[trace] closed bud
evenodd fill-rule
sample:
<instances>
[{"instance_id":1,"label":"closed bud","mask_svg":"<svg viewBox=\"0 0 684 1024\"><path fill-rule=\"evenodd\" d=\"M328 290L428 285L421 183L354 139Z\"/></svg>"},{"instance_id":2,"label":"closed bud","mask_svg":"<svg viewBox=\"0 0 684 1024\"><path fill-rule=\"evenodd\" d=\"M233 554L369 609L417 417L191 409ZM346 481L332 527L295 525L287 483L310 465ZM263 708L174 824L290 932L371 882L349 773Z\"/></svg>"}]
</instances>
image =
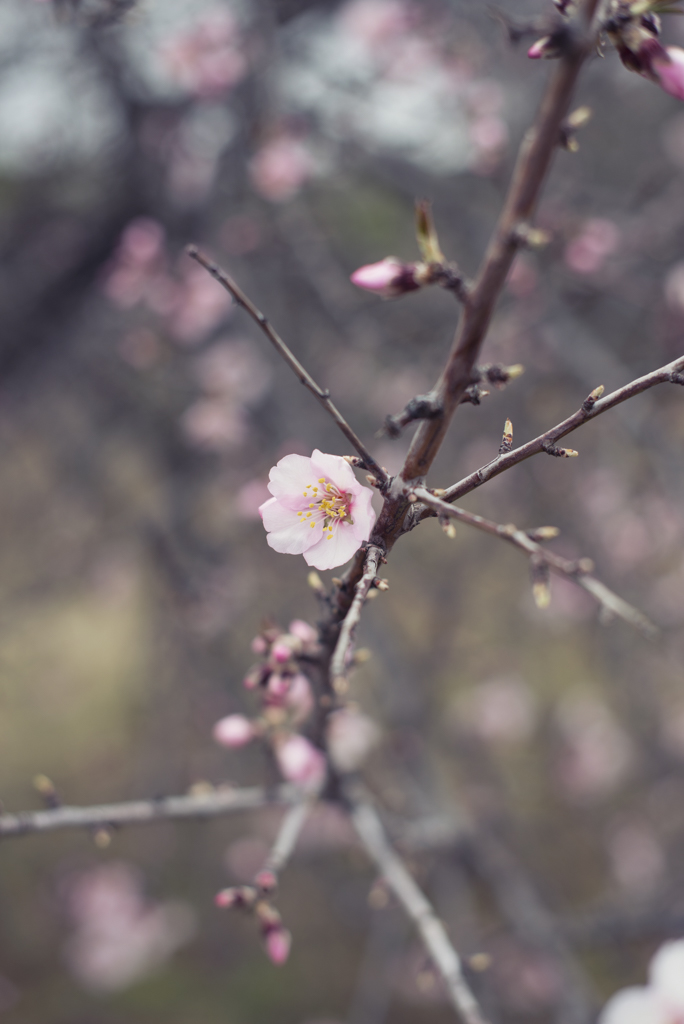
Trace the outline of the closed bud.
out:
<instances>
[{"instance_id":1,"label":"closed bud","mask_svg":"<svg viewBox=\"0 0 684 1024\"><path fill-rule=\"evenodd\" d=\"M539 581L532 584L533 597L536 605L539 609L545 609L549 606L551 598L550 587L548 581Z\"/></svg>"},{"instance_id":2,"label":"closed bud","mask_svg":"<svg viewBox=\"0 0 684 1024\"><path fill-rule=\"evenodd\" d=\"M386 579L382 579L376 578L374 581L374 585L376 589L385 592L389 590L389 584Z\"/></svg>"},{"instance_id":3,"label":"closed bud","mask_svg":"<svg viewBox=\"0 0 684 1024\"><path fill-rule=\"evenodd\" d=\"M416 231L418 244L422 257L428 264L433 263L444 264L445 258L441 250L431 211L431 205L429 201L423 200L416 203Z\"/></svg>"},{"instance_id":4,"label":"closed bud","mask_svg":"<svg viewBox=\"0 0 684 1024\"><path fill-rule=\"evenodd\" d=\"M255 885L264 892L271 892L275 890L277 886L277 879L275 873L268 869L262 869L255 877Z\"/></svg>"},{"instance_id":5,"label":"closed bud","mask_svg":"<svg viewBox=\"0 0 684 1024\"><path fill-rule=\"evenodd\" d=\"M446 536L450 539L455 539L457 535L456 525L451 520L447 520L442 523L442 529Z\"/></svg>"},{"instance_id":6,"label":"closed bud","mask_svg":"<svg viewBox=\"0 0 684 1024\"><path fill-rule=\"evenodd\" d=\"M93 834L93 840L98 849L105 849L109 847L112 841L112 835L111 830L105 827L98 827Z\"/></svg>"},{"instance_id":7,"label":"closed bud","mask_svg":"<svg viewBox=\"0 0 684 1024\"><path fill-rule=\"evenodd\" d=\"M280 771L285 779L308 789L318 789L324 782L327 771L325 755L307 739L299 734L292 734L279 740L275 746L275 754Z\"/></svg>"},{"instance_id":8,"label":"closed bud","mask_svg":"<svg viewBox=\"0 0 684 1024\"><path fill-rule=\"evenodd\" d=\"M374 264L365 265L357 269L351 276L352 283L361 288L375 293L384 298L392 298L417 289L421 286L416 280L416 265L411 263L404 263L394 257L388 257L383 260Z\"/></svg>"},{"instance_id":9,"label":"closed bud","mask_svg":"<svg viewBox=\"0 0 684 1024\"><path fill-rule=\"evenodd\" d=\"M514 364L504 368L505 373L507 374L508 380L513 380L519 377L525 372L525 367L521 364Z\"/></svg>"},{"instance_id":10,"label":"closed bud","mask_svg":"<svg viewBox=\"0 0 684 1024\"><path fill-rule=\"evenodd\" d=\"M213 738L219 744L229 748L239 748L250 742L254 737L255 733L253 723L243 715L235 714L224 717L215 724L212 731Z\"/></svg>"},{"instance_id":11,"label":"closed bud","mask_svg":"<svg viewBox=\"0 0 684 1024\"><path fill-rule=\"evenodd\" d=\"M275 965L280 966L284 964L287 960L289 955L292 941L290 932L282 927L277 927L267 931L264 940L266 952L269 958Z\"/></svg>"},{"instance_id":12,"label":"closed bud","mask_svg":"<svg viewBox=\"0 0 684 1024\"><path fill-rule=\"evenodd\" d=\"M559 56L559 51L557 46L554 42L552 36L544 36L536 41L527 51L528 58L533 59L549 59Z\"/></svg>"},{"instance_id":13,"label":"closed bud","mask_svg":"<svg viewBox=\"0 0 684 1024\"><path fill-rule=\"evenodd\" d=\"M59 799L56 788L51 779L44 774L39 774L34 777L33 782L34 787L46 803L48 807L56 807L59 803Z\"/></svg>"},{"instance_id":14,"label":"closed bud","mask_svg":"<svg viewBox=\"0 0 684 1024\"><path fill-rule=\"evenodd\" d=\"M513 442L513 428L511 420L507 418L505 424L501 443L499 447L499 454L506 454L512 450Z\"/></svg>"},{"instance_id":15,"label":"closed bud","mask_svg":"<svg viewBox=\"0 0 684 1024\"><path fill-rule=\"evenodd\" d=\"M371 485L372 486L376 487L378 486L378 482L377 478L373 475L372 474L368 474L366 475L366 479Z\"/></svg>"},{"instance_id":16,"label":"closed bud","mask_svg":"<svg viewBox=\"0 0 684 1024\"><path fill-rule=\"evenodd\" d=\"M528 532L528 536L535 541L546 541L554 539L560 534L559 528L554 526L543 526Z\"/></svg>"},{"instance_id":17,"label":"closed bud","mask_svg":"<svg viewBox=\"0 0 684 1024\"><path fill-rule=\"evenodd\" d=\"M570 449L560 449L562 456L567 458L574 457L578 457L579 453L578 451Z\"/></svg>"},{"instance_id":18,"label":"closed bud","mask_svg":"<svg viewBox=\"0 0 684 1024\"><path fill-rule=\"evenodd\" d=\"M307 582L310 588L319 593L324 593L325 589L322 581L319 575L316 571L311 571L307 577Z\"/></svg>"}]
</instances>

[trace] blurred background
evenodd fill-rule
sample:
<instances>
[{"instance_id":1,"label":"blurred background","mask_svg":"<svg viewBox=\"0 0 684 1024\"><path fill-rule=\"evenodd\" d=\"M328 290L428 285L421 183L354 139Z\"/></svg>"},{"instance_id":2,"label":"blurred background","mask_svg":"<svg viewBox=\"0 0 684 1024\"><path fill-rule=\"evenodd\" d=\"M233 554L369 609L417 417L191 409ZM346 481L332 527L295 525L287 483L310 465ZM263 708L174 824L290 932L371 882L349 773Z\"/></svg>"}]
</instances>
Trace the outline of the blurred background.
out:
<instances>
[{"instance_id":1,"label":"blurred background","mask_svg":"<svg viewBox=\"0 0 684 1024\"><path fill-rule=\"evenodd\" d=\"M399 466L409 439L375 438L385 416L430 387L448 351L458 311L449 295L436 289L384 303L351 287L349 272L390 254L414 260L414 198L431 198L444 251L473 275L501 205L518 143L532 118L551 67L525 58L484 4L454 0L0 0L0 797L6 810L41 806L31 780L45 772L67 803L93 803L182 792L200 783L260 784L272 770L258 749L228 753L211 742L212 723L229 712L256 710L241 684L260 625L318 615L304 562L270 550L257 514L270 467L287 453L348 452L335 427L220 288L183 253L194 241L229 268L391 472ZM684 559L684 392L669 384L650 391L571 436L578 460L534 458L464 500L463 505L501 522L562 528L556 551L595 559L598 576L658 622L662 636L650 643L619 622L601 623L588 594L554 578L550 609L536 610L523 556L464 527L449 541L433 519L397 544L386 571L392 589L368 607L357 640L374 654L355 678L353 697L383 728L365 777L400 835L412 869L449 927L487 1011L498 1024L578 1022L619 986L644 980L647 959L663 938L684 934ZM9 840L0 846L0 1019L8 1024L398 1024L454 1020L408 924L381 887L340 814L325 807L312 816L282 883L279 905L295 939L289 964L278 970L265 958L252 920L214 909L213 893L260 868L282 811L122 829L105 850L80 831ZM575 154L559 151L537 220L553 237L544 252L519 255L496 315L483 358L527 367L514 385L460 411L429 482L444 487L496 456L507 415L519 444L562 420L600 383L610 391L684 352L684 107L607 54L588 63L577 99L594 110ZM506 13L519 23L549 12L544 0L506 0ZM684 43L684 29L669 17L664 38ZM459 839L463 821L475 824L477 841ZM552 916L540 927L534 892ZM568 996L568 962L581 978Z\"/></svg>"}]
</instances>

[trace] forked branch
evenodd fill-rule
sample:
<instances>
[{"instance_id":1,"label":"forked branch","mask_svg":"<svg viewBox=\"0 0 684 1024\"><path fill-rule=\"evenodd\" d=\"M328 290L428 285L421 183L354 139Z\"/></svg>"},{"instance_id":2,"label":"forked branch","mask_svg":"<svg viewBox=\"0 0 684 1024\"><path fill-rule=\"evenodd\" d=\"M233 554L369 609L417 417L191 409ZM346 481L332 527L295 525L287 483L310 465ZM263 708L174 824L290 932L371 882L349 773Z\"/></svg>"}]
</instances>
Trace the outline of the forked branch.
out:
<instances>
[{"instance_id":1,"label":"forked branch","mask_svg":"<svg viewBox=\"0 0 684 1024\"><path fill-rule=\"evenodd\" d=\"M505 454L501 455L445 490L444 500L451 502L474 490L494 477L533 456L542 452L579 427L603 413L657 385L664 383L684 384L684 355L673 361L629 383L592 403L587 399L577 411L560 423L536 438Z\"/></svg>"},{"instance_id":2,"label":"forked branch","mask_svg":"<svg viewBox=\"0 0 684 1024\"><path fill-rule=\"evenodd\" d=\"M526 553L534 566L546 566L552 571L579 585L596 599L607 614L621 618L651 638L658 634L657 627L644 615L613 592L590 573L594 565L587 558L574 561L547 550L523 531L510 524L502 525L448 503L432 494L426 487L416 487L415 497L439 515L459 520L491 535L499 537Z\"/></svg>"}]
</instances>

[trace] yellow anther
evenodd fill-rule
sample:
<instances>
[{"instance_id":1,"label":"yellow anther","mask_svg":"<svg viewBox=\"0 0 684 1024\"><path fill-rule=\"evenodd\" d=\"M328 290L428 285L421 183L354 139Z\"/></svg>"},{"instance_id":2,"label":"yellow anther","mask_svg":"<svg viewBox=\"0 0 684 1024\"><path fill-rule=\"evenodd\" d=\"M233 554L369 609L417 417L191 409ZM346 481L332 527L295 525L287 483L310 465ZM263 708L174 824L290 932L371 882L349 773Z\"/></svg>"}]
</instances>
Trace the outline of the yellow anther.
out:
<instances>
[{"instance_id":1,"label":"yellow anther","mask_svg":"<svg viewBox=\"0 0 684 1024\"><path fill-rule=\"evenodd\" d=\"M310 525L311 528L315 528L315 524L316 525L313 521Z\"/></svg>"},{"instance_id":2,"label":"yellow anther","mask_svg":"<svg viewBox=\"0 0 684 1024\"><path fill-rule=\"evenodd\" d=\"M325 478L319 478L318 481L320 483L325 483Z\"/></svg>"}]
</instances>

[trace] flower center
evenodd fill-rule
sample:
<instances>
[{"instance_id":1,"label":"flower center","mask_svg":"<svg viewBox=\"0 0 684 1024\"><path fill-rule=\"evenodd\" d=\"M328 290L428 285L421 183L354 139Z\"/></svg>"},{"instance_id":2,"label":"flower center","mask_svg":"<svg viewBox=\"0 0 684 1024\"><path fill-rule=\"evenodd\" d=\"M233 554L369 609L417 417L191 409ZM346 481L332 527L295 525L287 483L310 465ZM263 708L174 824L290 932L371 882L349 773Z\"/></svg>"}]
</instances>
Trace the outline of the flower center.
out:
<instances>
[{"instance_id":1,"label":"flower center","mask_svg":"<svg viewBox=\"0 0 684 1024\"><path fill-rule=\"evenodd\" d=\"M297 514L301 522L313 528L322 521L324 536L332 540L334 527L341 522L353 523L350 513L352 501L351 494L339 490L337 486L323 477L318 479L317 483L308 485L303 493L303 497L311 499L307 508L300 510Z\"/></svg>"}]
</instances>

